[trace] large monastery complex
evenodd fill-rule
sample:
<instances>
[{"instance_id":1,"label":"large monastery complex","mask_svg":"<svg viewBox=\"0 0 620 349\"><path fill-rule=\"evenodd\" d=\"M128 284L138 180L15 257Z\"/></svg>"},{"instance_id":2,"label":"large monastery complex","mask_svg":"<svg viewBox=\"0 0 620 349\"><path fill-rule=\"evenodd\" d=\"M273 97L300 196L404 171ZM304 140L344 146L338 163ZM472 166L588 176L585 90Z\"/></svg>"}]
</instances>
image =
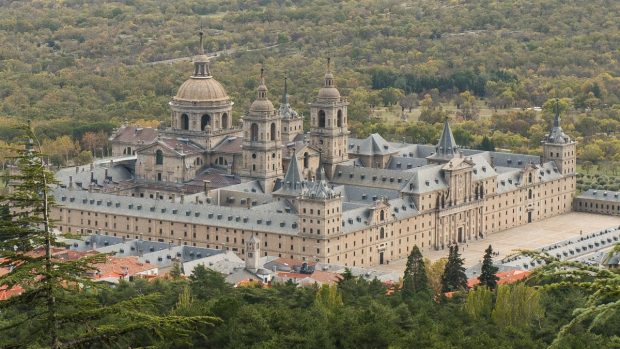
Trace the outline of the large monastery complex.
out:
<instances>
[{"instance_id":1,"label":"large monastery complex","mask_svg":"<svg viewBox=\"0 0 620 349\"><path fill-rule=\"evenodd\" d=\"M52 214L62 232L105 235L235 251L242 258L252 260L265 255L350 266L371 266L406 257L415 244L423 250L447 248L451 244L486 238L489 234L570 211L575 190L576 144L562 131L559 114L544 141L542 157L510 153L460 149L446 120L437 145L389 142L376 133L362 139L351 138L348 128L347 99L340 94L328 60L322 87L310 107L309 130L303 130L303 118L290 107L286 86L277 109L270 99L265 76L262 71L256 98L240 121L234 125L232 118L233 103L225 89L211 74L207 57L202 49L194 59L194 74L182 84L170 103L171 114L170 127L163 129L141 128L124 125L110 138L115 159L86 166L63 169L56 174L62 184L54 193L59 206Z\"/></svg>"}]
</instances>

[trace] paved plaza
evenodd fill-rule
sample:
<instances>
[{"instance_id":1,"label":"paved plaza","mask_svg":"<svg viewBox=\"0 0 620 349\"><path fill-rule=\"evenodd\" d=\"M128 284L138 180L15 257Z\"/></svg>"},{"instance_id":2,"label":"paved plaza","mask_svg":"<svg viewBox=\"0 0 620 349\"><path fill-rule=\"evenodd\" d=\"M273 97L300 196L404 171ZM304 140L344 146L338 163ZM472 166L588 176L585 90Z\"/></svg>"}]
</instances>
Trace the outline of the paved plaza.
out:
<instances>
[{"instance_id":1,"label":"paved plaza","mask_svg":"<svg viewBox=\"0 0 620 349\"><path fill-rule=\"evenodd\" d=\"M572 212L518 227L491 234L485 240L474 240L460 246L460 250L466 268L481 262L485 249L491 244L494 251L499 252L499 257L493 257L496 261L520 249L535 249L576 236L583 232L583 234L595 232L610 227L620 225L620 217L577 212ZM373 269L400 272L404 272L406 259L392 260L387 264L373 267ZM448 249L438 251L423 251L423 256L434 261L448 255Z\"/></svg>"}]
</instances>

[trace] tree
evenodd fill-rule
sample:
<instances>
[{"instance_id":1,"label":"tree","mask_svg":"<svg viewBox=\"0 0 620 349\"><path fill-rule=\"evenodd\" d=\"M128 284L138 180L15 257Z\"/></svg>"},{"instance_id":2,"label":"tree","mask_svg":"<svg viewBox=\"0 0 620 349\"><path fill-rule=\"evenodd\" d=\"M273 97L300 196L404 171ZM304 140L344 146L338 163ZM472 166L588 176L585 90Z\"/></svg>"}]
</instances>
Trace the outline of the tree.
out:
<instances>
[{"instance_id":1,"label":"tree","mask_svg":"<svg viewBox=\"0 0 620 349\"><path fill-rule=\"evenodd\" d=\"M82 147L83 149L91 151L91 153L94 157L96 154L96 149L98 145L100 136L99 138L96 132L86 132L82 137L81 144L82 142Z\"/></svg>"},{"instance_id":2,"label":"tree","mask_svg":"<svg viewBox=\"0 0 620 349\"><path fill-rule=\"evenodd\" d=\"M518 328L528 328L534 320L539 320L543 315L543 310L540 304L540 292L534 288L521 283L511 285L500 285L497 290L496 302L492 314L493 321L500 327L505 328L510 326Z\"/></svg>"},{"instance_id":3,"label":"tree","mask_svg":"<svg viewBox=\"0 0 620 349\"><path fill-rule=\"evenodd\" d=\"M96 271L94 264L105 262L105 255L98 254L74 260L67 260L54 257L54 248L60 246L52 229L53 223L49 217L50 210L55 204L52 189L57 183L53 175L47 168L40 151L40 144L29 126L26 130L27 141L17 158L18 172L11 176L12 187L8 194L0 196L0 206L9 206L8 216L0 221L0 254L3 258L0 267L10 268L7 274L0 276L0 289L15 290L18 294L6 301L0 302L0 314L15 314L1 322L0 331L11 342L5 343L10 347L20 346L57 348L86 347L101 343L110 344L121 339L125 334L141 331L151 332L161 337L172 334L189 335L188 329L200 324L209 324L215 321L213 317L201 316L179 318L173 315L160 316L149 309L159 302L157 294L147 297L140 296L103 308L96 305L92 298L92 292L102 287L85 276ZM23 328L28 332L27 338L15 336L10 333Z\"/></svg>"},{"instance_id":4,"label":"tree","mask_svg":"<svg viewBox=\"0 0 620 349\"><path fill-rule=\"evenodd\" d=\"M442 277L445 267L447 263L447 258L444 257L439 259L432 263L427 258L425 261L425 265L428 282L430 287L434 292L434 294L439 294L442 290Z\"/></svg>"},{"instance_id":5,"label":"tree","mask_svg":"<svg viewBox=\"0 0 620 349\"><path fill-rule=\"evenodd\" d=\"M499 268L493 265L492 254L493 252L491 244L485 251L485 255L484 255L481 269L481 273L479 277L480 285L484 287L485 286L491 289L495 289L497 285L497 282L499 279L496 274Z\"/></svg>"},{"instance_id":6,"label":"tree","mask_svg":"<svg viewBox=\"0 0 620 349\"><path fill-rule=\"evenodd\" d=\"M408 299L421 292L428 291L429 287L423 257L417 245L414 245L411 252L408 257L403 279L402 293L403 297Z\"/></svg>"},{"instance_id":7,"label":"tree","mask_svg":"<svg viewBox=\"0 0 620 349\"><path fill-rule=\"evenodd\" d=\"M493 140L487 136L484 136L479 146L477 147L481 150L490 151L495 151L495 146Z\"/></svg>"},{"instance_id":8,"label":"tree","mask_svg":"<svg viewBox=\"0 0 620 349\"><path fill-rule=\"evenodd\" d=\"M442 277L442 292L448 292L467 289L467 279L463 265L463 260L458 251L458 245L454 244L450 248L448 260L444 270L444 273Z\"/></svg>"},{"instance_id":9,"label":"tree","mask_svg":"<svg viewBox=\"0 0 620 349\"><path fill-rule=\"evenodd\" d=\"M172 265L172 267L169 273L170 277L174 278L172 279L177 279L181 278L182 274L182 272L181 265L179 261L174 261Z\"/></svg>"},{"instance_id":10,"label":"tree","mask_svg":"<svg viewBox=\"0 0 620 349\"><path fill-rule=\"evenodd\" d=\"M493 293L489 288L482 286L468 292L465 307L466 312L474 319L486 318L490 315L493 307Z\"/></svg>"},{"instance_id":11,"label":"tree","mask_svg":"<svg viewBox=\"0 0 620 349\"><path fill-rule=\"evenodd\" d=\"M79 165L82 165L90 163L93 161L93 156L91 152L86 150L81 152L80 152L76 159L76 163Z\"/></svg>"}]
</instances>

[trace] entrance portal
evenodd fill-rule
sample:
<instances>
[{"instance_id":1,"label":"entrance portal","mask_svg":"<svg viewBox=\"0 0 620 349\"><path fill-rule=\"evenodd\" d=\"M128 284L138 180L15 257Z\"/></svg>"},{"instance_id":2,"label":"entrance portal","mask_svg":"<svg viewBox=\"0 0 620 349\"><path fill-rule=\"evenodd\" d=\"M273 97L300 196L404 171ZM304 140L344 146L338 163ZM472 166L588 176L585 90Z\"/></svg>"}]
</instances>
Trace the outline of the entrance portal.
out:
<instances>
[{"instance_id":1,"label":"entrance portal","mask_svg":"<svg viewBox=\"0 0 620 349\"><path fill-rule=\"evenodd\" d=\"M464 241L463 231L463 227L459 227L458 230L458 241L459 243L463 243Z\"/></svg>"},{"instance_id":2,"label":"entrance portal","mask_svg":"<svg viewBox=\"0 0 620 349\"><path fill-rule=\"evenodd\" d=\"M531 223L532 221L532 212L530 212L532 211L528 212L528 223Z\"/></svg>"},{"instance_id":3,"label":"entrance portal","mask_svg":"<svg viewBox=\"0 0 620 349\"><path fill-rule=\"evenodd\" d=\"M384 264L384 252L380 252L379 261L381 265Z\"/></svg>"}]
</instances>

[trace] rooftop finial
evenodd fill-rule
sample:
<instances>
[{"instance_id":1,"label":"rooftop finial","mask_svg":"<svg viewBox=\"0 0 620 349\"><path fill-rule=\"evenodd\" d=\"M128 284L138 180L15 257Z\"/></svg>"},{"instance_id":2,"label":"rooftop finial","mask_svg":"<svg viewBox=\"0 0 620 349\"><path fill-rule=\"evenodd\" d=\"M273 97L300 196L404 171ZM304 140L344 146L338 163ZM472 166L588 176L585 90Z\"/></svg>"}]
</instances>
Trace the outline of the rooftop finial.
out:
<instances>
[{"instance_id":1,"label":"rooftop finial","mask_svg":"<svg viewBox=\"0 0 620 349\"><path fill-rule=\"evenodd\" d=\"M264 84L264 66L261 66L260 74L260 78L261 84L265 85Z\"/></svg>"},{"instance_id":2,"label":"rooftop finial","mask_svg":"<svg viewBox=\"0 0 620 349\"><path fill-rule=\"evenodd\" d=\"M200 38L200 41L199 54L204 54L204 33L202 23L201 21L201 26L200 30L198 34Z\"/></svg>"},{"instance_id":3,"label":"rooftop finial","mask_svg":"<svg viewBox=\"0 0 620 349\"><path fill-rule=\"evenodd\" d=\"M328 56L327 61L327 72L330 72L331 70L331 56Z\"/></svg>"}]
</instances>

